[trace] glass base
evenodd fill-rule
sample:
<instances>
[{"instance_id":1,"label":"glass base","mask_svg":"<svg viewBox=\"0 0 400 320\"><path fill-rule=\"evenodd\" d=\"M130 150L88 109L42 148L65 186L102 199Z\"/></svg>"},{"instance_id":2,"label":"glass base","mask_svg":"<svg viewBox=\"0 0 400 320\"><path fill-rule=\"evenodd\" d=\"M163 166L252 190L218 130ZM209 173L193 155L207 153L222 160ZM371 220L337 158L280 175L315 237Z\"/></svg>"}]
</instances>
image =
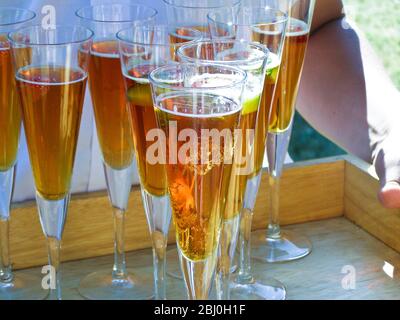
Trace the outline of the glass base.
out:
<instances>
[{"instance_id":1,"label":"glass base","mask_svg":"<svg viewBox=\"0 0 400 320\"><path fill-rule=\"evenodd\" d=\"M43 300L49 295L49 291L41 287L42 277L38 276L34 276L18 272L14 273L14 280L10 283L4 283L0 282L0 300Z\"/></svg>"},{"instance_id":2,"label":"glass base","mask_svg":"<svg viewBox=\"0 0 400 320\"><path fill-rule=\"evenodd\" d=\"M234 280L231 284L231 290L230 294L231 300L286 300L286 290L283 284L276 279L267 277L261 274L256 274L252 280L247 283L239 283Z\"/></svg>"},{"instance_id":3,"label":"glass base","mask_svg":"<svg viewBox=\"0 0 400 320\"><path fill-rule=\"evenodd\" d=\"M307 237L287 231L281 231L281 238L274 239L266 237L265 231L259 231L252 234L252 250L251 257L259 261L271 263L277 263L291 261L303 258L312 252L312 245Z\"/></svg>"},{"instance_id":4,"label":"glass base","mask_svg":"<svg viewBox=\"0 0 400 320\"><path fill-rule=\"evenodd\" d=\"M112 273L111 269L95 272L87 276L81 280L78 290L83 297L90 300L149 300L153 298L153 278L149 276L149 268L138 269L128 269L127 271L129 276L127 280L112 280Z\"/></svg>"}]
</instances>

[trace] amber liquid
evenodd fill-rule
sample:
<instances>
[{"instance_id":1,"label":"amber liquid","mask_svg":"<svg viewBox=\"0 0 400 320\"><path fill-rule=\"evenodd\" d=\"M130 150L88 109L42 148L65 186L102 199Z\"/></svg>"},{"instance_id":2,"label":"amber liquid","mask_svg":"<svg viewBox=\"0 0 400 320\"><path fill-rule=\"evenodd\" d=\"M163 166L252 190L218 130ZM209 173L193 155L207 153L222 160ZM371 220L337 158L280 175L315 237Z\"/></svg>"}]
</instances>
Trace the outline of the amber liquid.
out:
<instances>
[{"instance_id":1,"label":"amber liquid","mask_svg":"<svg viewBox=\"0 0 400 320\"><path fill-rule=\"evenodd\" d=\"M63 198L68 194L70 187L83 104L85 93L87 75L81 70L73 70L60 67L30 67L19 70L17 74L17 85L21 100L23 119L29 153L37 190L42 197L49 200L58 200Z\"/></svg>"},{"instance_id":2,"label":"amber liquid","mask_svg":"<svg viewBox=\"0 0 400 320\"><path fill-rule=\"evenodd\" d=\"M262 167L264 159L266 140L269 122L269 117L273 96L274 95L277 82L277 78L280 66L280 57L276 54L279 52L282 41L283 34L281 30L277 30L280 26L268 24L260 24L252 27L252 40L259 43L266 45L270 51L268 60L267 73L265 78L263 94L260 105L255 134L255 139L253 153L253 173L248 177L251 178L258 175Z\"/></svg>"},{"instance_id":3,"label":"amber liquid","mask_svg":"<svg viewBox=\"0 0 400 320\"><path fill-rule=\"evenodd\" d=\"M287 31L282 54L281 70L279 58L274 52L278 52L281 39L280 35L272 30L270 26L261 25L254 27L252 35L253 41L261 43L267 46L271 50L269 59L270 63L267 68L267 73L264 85L264 89L257 121L254 148L254 171L249 177L251 178L258 175L263 165L267 135L268 131L276 132L285 131L289 126L293 118L299 82L308 40L308 26L303 22L295 19L291 19Z\"/></svg>"},{"instance_id":4,"label":"amber liquid","mask_svg":"<svg viewBox=\"0 0 400 320\"><path fill-rule=\"evenodd\" d=\"M290 19L289 24L289 30L286 35L282 57L281 69L279 73L276 91L273 101L269 119L269 131L279 133L287 130L291 124L294 115L295 107L300 81L309 35L309 28L306 23L295 19Z\"/></svg>"},{"instance_id":5,"label":"amber liquid","mask_svg":"<svg viewBox=\"0 0 400 320\"><path fill-rule=\"evenodd\" d=\"M276 87L277 78L279 70L279 61L277 56L270 53L271 58L272 56L271 63L267 67L267 73L265 78L263 94L262 97L259 110L256 127L252 161L253 161L253 173L248 177L250 178L254 177L259 173L262 168L264 159L267 134L268 130L269 116L270 111L274 92Z\"/></svg>"},{"instance_id":6,"label":"amber liquid","mask_svg":"<svg viewBox=\"0 0 400 320\"><path fill-rule=\"evenodd\" d=\"M246 190L247 176L244 172L250 164L251 158L250 158L253 146L253 144L246 135L249 129L255 129L257 117L257 111L245 114L242 114L240 120L239 128L241 132L241 140L236 141L235 150L235 160L232 166L231 175L226 182L228 185L228 193L225 202L225 206L223 220L229 220L240 214L243 206L244 195Z\"/></svg>"},{"instance_id":7,"label":"amber liquid","mask_svg":"<svg viewBox=\"0 0 400 320\"><path fill-rule=\"evenodd\" d=\"M133 69L129 71L129 76L125 76L126 87L132 127L133 138L135 151L142 187L149 193L156 196L164 196L167 192L167 186L165 168L164 164L150 164L146 158L147 148L155 142L147 141L146 136L150 130L158 128L153 104L150 85L146 75L156 67L147 66L146 70L140 69Z\"/></svg>"},{"instance_id":8,"label":"amber liquid","mask_svg":"<svg viewBox=\"0 0 400 320\"><path fill-rule=\"evenodd\" d=\"M8 44L2 36L0 36L0 171L5 171L11 168L15 164L17 156L21 122L21 114L19 100L17 95L14 72L11 59L11 52Z\"/></svg>"},{"instance_id":9,"label":"amber liquid","mask_svg":"<svg viewBox=\"0 0 400 320\"><path fill-rule=\"evenodd\" d=\"M229 220L240 214L243 206L244 194L245 194L248 174L252 171L252 167L253 163L252 154L254 146L254 135L250 134L255 132L257 118L259 110L261 96L263 88L261 85L263 79L249 72L245 89L243 95L243 104L238 133L240 135L236 135L235 148L235 160L232 169L232 174L229 180L228 194L225 202L224 219Z\"/></svg>"},{"instance_id":10,"label":"amber liquid","mask_svg":"<svg viewBox=\"0 0 400 320\"><path fill-rule=\"evenodd\" d=\"M123 75L122 75L120 59L118 55L118 43L114 41L95 42L92 47L92 54L89 67L89 81L95 116L98 137L104 160L107 165L115 169L122 169L131 165L133 158L133 146L130 125L128 115L126 96Z\"/></svg>"},{"instance_id":11,"label":"amber liquid","mask_svg":"<svg viewBox=\"0 0 400 320\"><path fill-rule=\"evenodd\" d=\"M187 30L183 28L177 28L170 33L169 37L171 46L170 48L171 60L174 61L179 61L178 57L177 52L180 46L190 41L196 40L195 38L191 37Z\"/></svg>"},{"instance_id":12,"label":"amber liquid","mask_svg":"<svg viewBox=\"0 0 400 320\"><path fill-rule=\"evenodd\" d=\"M187 30L184 28L180 28L178 27L170 33L170 43L173 44L180 44L195 40L195 38L191 37Z\"/></svg>"},{"instance_id":13,"label":"amber liquid","mask_svg":"<svg viewBox=\"0 0 400 320\"><path fill-rule=\"evenodd\" d=\"M194 158L190 152L185 154L184 162L178 160L178 164L171 164L168 158L166 167L168 180L168 185L177 237L180 248L185 257L193 261L203 260L211 256L217 248L222 219L222 207L227 191L227 185L223 183L231 173L228 166L222 161L208 161L202 162ZM159 102L156 111L159 126L166 132L167 140L167 156L171 147L179 151L186 142L177 141L175 146L170 145L168 127L169 121L176 121L178 136L182 129L192 129L197 133L197 137L201 137L201 129L215 129L219 130L228 129L232 134L238 123L240 115L238 106L229 100L220 99L218 107L222 114L214 115L210 114L211 100L215 97L207 96L198 97L199 105L193 105L194 97L190 94L186 96L167 96ZM226 148L225 140L221 138L220 149L216 150L210 139L208 149L226 155L225 148L230 150L226 151L233 157L233 143ZM193 115L193 108L203 115ZM197 153L202 154L199 141ZM219 158L224 160L224 155Z\"/></svg>"}]
</instances>

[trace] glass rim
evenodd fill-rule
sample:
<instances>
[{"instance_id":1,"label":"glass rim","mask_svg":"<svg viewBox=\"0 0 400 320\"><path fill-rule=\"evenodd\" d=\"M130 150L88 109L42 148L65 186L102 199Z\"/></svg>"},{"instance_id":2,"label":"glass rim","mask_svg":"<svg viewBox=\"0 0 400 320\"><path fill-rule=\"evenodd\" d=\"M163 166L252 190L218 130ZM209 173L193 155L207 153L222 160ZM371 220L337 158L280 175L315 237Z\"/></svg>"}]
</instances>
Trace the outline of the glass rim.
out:
<instances>
[{"instance_id":1,"label":"glass rim","mask_svg":"<svg viewBox=\"0 0 400 320\"><path fill-rule=\"evenodd\" d=\"M94 38L94 32L90 29L86 27L77 25L54 25L55 29L43 29L42 25L34 25L32 26L24 27L12 32L8 33L8 39L12 44L28 46L62 46L87 42ZM24 39L17 40L12 37L18 34L22 34L29 30L41 29L44 31L55 31L60 28L65 29L73 30L80 29L87 32L86 36L81 39L72 41L64 42L49 43L33 42L28 42Z\"/></svg>"},{"instance_id":2,"label":"glass rim","mask_svg":"<svg viewBox=\"0 0 400 320\"><path fill-rule=\"evenodd\" d=\"M113 3L110 3L106 4L101 4L89 6L82 7L75 11L75 15L80 19L93 22L100 23L107 23L112 24L112 23L116 24L121 23L133 23L136 21L151 21L158 13L157 9L156 9L152 7L141 4L133 4ZM129 8L142 8L149 9L154 12L148 18L135 20L130 19L126 20L125 19L117 20L103 20L85 17L82 14L84 10L102 7L111 7L113 6L119 6Z\"/></svg>"},{"instance_id":3,"label":"glass rim","mask_svg":"<svg viewBox=\"0 0 400 320\"><path fill-rule=\"evenodd\" d=\"M155 42L150 43L130 40L122 36L123 33L135 29L139 29L145 31L150 31L163 28L167 29L172 28L179 28L185 30L192 31L199 36L198 38L184 43L185 44L189 44L196 43L202 39L203 39L203 35L200 31L193 28L187 27L182 27L177 25L161 24L151 26L147 26L143 25L130 27L120 30L116 35L118 41L131 45L153 46L164 47L170 47L181 43L182 42L166 43L153 43Z\"/></svg>"},{"instance_id":4,"label":"glass rim","mask_svg":"<svg viewBox=\"0 0 400 320\"><path fill-rule=\"evenodd\" d=\"M178 49L177 53L180 58L187 61L191 63L213 64L214 63L226 66L233 65L243 65L244 63L248 63L252 64L268 58L270 52L266 46L261 44L256 43L247 41L236 40L222 39L216 39L214 40L201 40L194 43L185 43ZM196 58L189 57L181 52L185 49L196 46L201 46L202 44L207 45L217 44L219 43L224 43L228 44L233 43L240 43L252 48L253 49L258 50L263 53L262 57L256 57L252 59L240 60L227 61L219 60L210 60L206 59Z\"/></svg>"},{"instance_id":5,"label":"glass rim","mask_svg":"<svg viewBox=\"0 0 400 320\"><path fill-rule=\"evenodd\" d=\"M170 89L176 91L182 91L187 89L193 92L198 92L206 90L211 90L228 89L241 84L245 84L247 80L247 72L236 67L215 63L175 63L173 64L165 65L158 68L154 70L149 74L148 78L150 83L158 87L165 89ZM187 66L198 67L221 67L226 70L233 71L241 76L241 79L233 81L230 85L225 85L209 87L179 87L175 85L169 84L167 82L163 82L157 79L154 75L160 72L165 72L169 70L176 70Z\"/></svg>"},{"instance_id":6,"label":"glass rim","mask_svg":"<svg viewBox=\"0 0 400 320\"><path fill-rule=\"evenodd\" d=\"M36 18L37 14L33 11L28 9L10 6L6 6L4 7L0 7L3 10L9 10L20 11L26 13L28 13L30 16L27 18L22 19L14 22L8 23L1 23L1 20L0 23L0 27L4 27L9 26L21 24L31 21Z\"/></svg>"},{"instance_id":7,"label":"glass rim","mask_svg":"<svg viewBox=\"0 0 400 320\"><path fill-rule=\"evenodd\" d=\"M241 2L241 0L235 0L233 4L229 5L227 4L218 6L199 6L181 5L173 4L171 0L163 0L164 3L172 7L178 8L195 9L215 9L227 7L232 7L232 8L240 4Z\"/></svg>"},{"instance_id":8,"label":"glass rim","mask_svg":"<svg viewBox=\"0 0 400 320\"><path fill-rule=\"evenodd\" d=\"M281 18L277 21L272 22L252 23L233 23L234 26L251 26L261 24L273 25L277 25L288 21L289 19L288 14L278 9L276 9L269 7L259 6L261 7L247 7L243 8L246 10L249 9L253 11L254 10L259 10L268 11L272 12L276 14L275 16ZM213 22L218 24L233 24L229 22L225 22L219 21L212 17L213 13L215 16L216 12L211 12L207 14L207 18Z\"/></svg>"}]
</instances>

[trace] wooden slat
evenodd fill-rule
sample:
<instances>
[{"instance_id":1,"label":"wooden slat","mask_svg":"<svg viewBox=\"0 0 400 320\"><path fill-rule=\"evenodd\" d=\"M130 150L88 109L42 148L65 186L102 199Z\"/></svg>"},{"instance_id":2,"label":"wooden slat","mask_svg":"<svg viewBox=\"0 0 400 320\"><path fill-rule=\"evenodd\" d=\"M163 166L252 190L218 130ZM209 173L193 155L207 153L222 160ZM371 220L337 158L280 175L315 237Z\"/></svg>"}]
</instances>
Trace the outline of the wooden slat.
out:
<instances>
[{"instance_id":1,"label":"wooden slat","mask_svg":"<svg viewBox=\"0 0 400 320\"><path fill-rule=\"evenodd\" d=\"M343 201L344 193L344 160L338 156L333 158L323 159L297 163L287 166L284 171L281 183L280 198L280 221L282 225L294 224L337 217L342 216L344 207ZM266 228L267 224L269 208L268 175L264 173L255 212L254 223L254 229Z\"/></svg>"},{"instance_id":2,"label":"wooden slat","mask_svg":"<svg viewBox=\"0 0 400 320\"><path fill-rule=\"evenodd\" d=\"M63 240L62 259L66 261L111 254L113 250L113 229L112 210L105 192L88 195L72 197L69 209ZM11 250L13 263L15 268L22 268L45 264L47 257L45 241L40 225L35 203L31 202L26 204L20 205L12 212L11 235ZM126 251L147 248L151 245L139 190L135 189L131 194L129 205L130 210L126 216Z\"/></svg>"},{"instance_id":3,"label":"wooden slat","mask_svg":"<svg viewBox=\"0 0 400 320\"><path fill-rule=\"evenodd\" d=\"M287 227L291 231L306 235L313 242L313 252L305 258L294 262L281 264L268 264L252 261L253 271L257 276L264 275L275 278L284 283L287 290L287 298L291 300L352 299L400 299L400 255L375 238L342 217L333 219L291 226ZM102 269L111 269L113 259L112 255L81 261L63 263L63 299L82 299L78 292L77 288L81 279L91 272ZM147 249L127 254L127 265L141 271L140 278L151 277L153 271L151 251ZM167 299L185 299L185 290L183 281L167 276ZM342 283L353 269L355 277L355 288L343 288ZM177 268L177 257L167 260L167 270L173 270ZM23 272L36 276L40 276L40 267Z\"/></svg>"},{"instance_id":4,"label":"wooden slat","mask_svg":"<svg viewBox=\"0 0 400 320\"><path fill-rule=\"evenodd\" d=\"M281 221L283 225L312 221L341 216L343 212L344 172L344 160L337 158L328 159L292 165L286 169L283 177L281 189ZM113 250L113 233L112 213L106 192L85 195L73 196L70 207L63 240L62 260L67 261L112 254ZM12 259L15 269L44 265L46 261L46 248L34 201L14 206L11 223L11 249ZM131 194L126 224L126 251L137 250L151 247L150 239L139 190L135 188ZM264 174L255 212L254 229L264 228L267 222L268 206L268 198L267 175ZM174 242L174 235L171 229L170 242Z\"/></svg>"},{"instance_id":5,"label":"wooden slat","mask_svg":"<svg viewBox=\"0 0 400 320\"><path fill-rule=\"evenodd\" d=\"M396 209L389 210L384 208L379 202L377 198L377 194L379 190L379 182L367 165L353 159L349 159L346 163L345 170L345 198L344 200L345 208L344 212L346 217L383 242L400 253L400 210Z\"/></svg>"}]
</instances>

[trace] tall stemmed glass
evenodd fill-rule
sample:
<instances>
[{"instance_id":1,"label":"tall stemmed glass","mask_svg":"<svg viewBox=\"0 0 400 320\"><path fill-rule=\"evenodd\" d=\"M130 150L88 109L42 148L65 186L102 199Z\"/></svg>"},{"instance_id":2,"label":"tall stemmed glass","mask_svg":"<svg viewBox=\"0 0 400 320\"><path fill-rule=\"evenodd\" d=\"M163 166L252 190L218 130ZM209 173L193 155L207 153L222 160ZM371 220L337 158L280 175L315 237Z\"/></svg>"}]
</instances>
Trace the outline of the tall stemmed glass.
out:
<instances>
[{"instance_id":1,"label":"tall stemmed glass","mask_svg":"<svg viewBox=\"0 0 400 320\"><path fill-rule=\"evenodd\" d=\"M21 124L21 114L15 81L15 74L12 63L12 56L9 42L7 38L8 33L27 25L35 18L35 13L31 11L23 9L10 7L1 7L0 10L0 300L33 299L40 299L46 296L47 292L40 287L40 277L33 277L19 273L15 274L12 271L12 265L9 250L9 237L10 207L14 180L15 164L16 166Z\"/></svg>"},{"instance_id":2,"label":"tall stemmed glass","mask_svg":"<svg viewBox=\"0 0 400 320\"><path fill-rule=\"evenodd\" d=\"M150 74L150 78L158 125L162 131L155 133L160 141L166 142L160 144L158 153L162 156L159 160L166 163L167 180L171 203L181 264L189 299L208 299L212 280L215 273L224 202L227 195L232 166L234 149L234 130L238 128L241 111L241 99L246 79L246 73L237 68L214 64L181 64L174 66L168 66L157 69Z\"/></svg>"},{"instance_id":3,"label":"tall stemmed glass","mask_svg":"<svg viewBox=\"0 0 400 320\"><path fill-rule=\"evenodd\" d=\"M251 153L249 169L246 177L243 203L241 209L241 217L239 237L240 256L238 273L232 285L231 291L233 299L285 299L285 290L282 284L276 280L268 277L263 273L252 274L250 261L251 245L251 228L255 202L259 187L264 154L269 112L276 85L276 81L279 70L287 20L286 13L266 7L259 7L243 6L236 16L229 15L229 11L223 8L210 12L209 17L210 31L213 39L232 38L238 41L252 41L266 46L269 50L269 54L262 97L255 126L254 144Z\"/></svg>"},{"instance_id":4,"label":"tall stemmed glass","mask_svg":"<svg viewBox=\"0 0 400 320\"><path fill-rule=\"evenodd\" d=\"M286 231L281 231L279 223L279 190L284 161L288 148L292 128L296 102L311 26L315 2L314 0L284 0L278 4L286 8L289 16L282 58L281 69L278 77L276 91L270 113L266 146L269 165L270 207L270 213L267 234L261 232L255 233L253 246L252 257L265 262L284 262L299 259L309 254L313 248L307 237Z\"/></svg>"},{"instance_id":5,"label":"tall stemmed glass","mask_svg":"<svg viewBox=\"0 0 400 320\"><path fill-rule=\"evenodd\" d=\"M168 23L174 25L178 24L181 26L197 29L203 33L203 38L209 38L210 36L207 18L208 13L212 10L219 8L225 8L228 12L230 16L234 15L239 11L241 0L163 0L164 4L165 2ZM167 273L171 276L178 279L182 279L182 275L181 270L176 269L174 264L169 263L167 267L168 268ZM175 261L177 258L177 248L167 251L167 261Z\"/></svg>"},{"instance_id":6,"label":"tall stemmed glass","mask_svg":"<svg viewBox=\"0 0 400 320\"><path fill-rule=\"evenodd\" d=\"M228 194L224 204L222 225L216 282L216 289L217 298L221 300L230 300L230 281L231 267L236 248L240 217L243 206L243 200L246 187L247 177L252 171L251 164L251 157L254 139L254 132L262 93L269 53L265 46L242 41L228 40L214 40L184 45L177 51L183 61L194 63L216 63L240 68L248 74L243 99L243 107L239 126L240 134L237 138L235 152L235 160L233 164L232 171L228 186Z\"/></svg>"},{"instance_id":7,"label":"tall stemmed glass","mask_svg":"<svg viewBox=\"0 0 400 320\"><path fill-rule=\"evenodd\" d=\"M163 0L166 6L168 23L171 24L175 24L179 23L179 25L197 29L202 32L204 36L209 36L209 31L208 27L207 14L213 9L225 7L230 13L230 15L235 14L239 9L241 0Z\"/></svg>"},{"instance_id":8,"label":"tall stemmed glass","mask_svg":"<svg viewBox=\"0 0 400 320\"><path fill-rule=\"evenodd\" d=\"M51 278L51 282L56 288L50 290L50 299L61 299L60 258L61 241L70 197L70 188L78 136L86 87L89 54L93 33L89 29L82 27L55 26L51 29L45 29L41 26L32 26L15 31L9 35L16 69L16 81L22 108L23 120L30 159L36 186L36 197L40 219L44 233L47 239L49 258L49 264L54 268L55 278Z\"/></svg>"},{"instance_id":9,"label":"tall stemmed glass","mask_svg":"<svg viewBox=\"0 0 400 320\"><path fill-rule=\"evenodd\" d=\"M125 216L132 184L134 155L130 124L128 118L127 102L116 35L121 29L140 24L152 24L157 11L146 6L135 5L109 4L82 8L78 10L76 14L80 19L80 23L94 31L95 35L91 51L91 61L89 69L89 83L93 104L97 133L102 153L109 197L113 208L114 230L114 264L113 269L97 271L84 278L80 283L79 292L88 299L148 299L152 298L151 280L144 271L139 269L127 270L125 259L124 238Z\"/></svg>"},{"instance_id":10,"label":"tall stemmed glass","mask_svg":"<svg viewBox=\"0 0 400 320\"><path fill-rule=\"evenodd\" d=\"M148 156L154 143L149 137L157 127L156 119L148 76L152 71L158 67L177 62L176 50L185 42L194 42L202 38L202 34L198 30L164 25L156 25L151 27L139 26L120 31L117 36L119 40L122 70L124 76L129 108L129 119L131 123L135 150L141 183L143 203L153 244L153 250L155 299L166 299L166 284L165 279L166 251L171 218L171 211L168 193L165 168L163 164L152 162Z\"/></svg>"}]
</instances>

